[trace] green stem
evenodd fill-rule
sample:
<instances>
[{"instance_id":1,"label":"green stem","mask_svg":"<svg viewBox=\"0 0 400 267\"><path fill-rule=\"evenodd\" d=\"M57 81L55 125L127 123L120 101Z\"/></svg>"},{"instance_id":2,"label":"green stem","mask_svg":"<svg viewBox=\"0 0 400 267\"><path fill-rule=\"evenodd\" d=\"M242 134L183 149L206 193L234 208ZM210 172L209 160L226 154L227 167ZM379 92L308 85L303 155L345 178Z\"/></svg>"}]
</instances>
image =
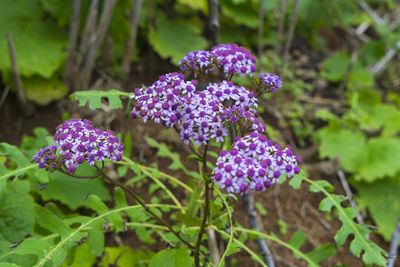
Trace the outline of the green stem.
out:
<instances>
[{"instance_id":1,"label":"green stem","mask_svg":"<svg viewBox=\"0 0 400 267\"><path fill-rule=\"evenodd\" d=\"M208 145L206 145L204 149L203 158L202 157L203 163L203 172L205 184L204 194L205 196L205 202L202 221L200 227L195 248L195 255L194 253L195 261L195 265L196 267L200 267L200 256L199 258L200 249L202 238L205 228L209 213L209 200L210 191L209 187L210 183L209 178L207 174L207 155Z\"/></svg>"},{"instance_id":2,"label":"green stem","mask_svg":"<svg viewBox=\"0 0 400 267\"><path fill-rule=\"evenodd\" d=\"M103 170L96 166L96 167L103 175L107 180L114 184L122 189L128 194L145 209L145 211L151 215L154 218L161 224L167 227L169 231L173 233L177 238L190 248L194 250L194 247L180 236L178 232L175 231L172 227L164 218L160 217L153 212L147 205L147 204L140 199L135 193L131 191L131 189L123 184L116 181L105 174Z\"/></svg>"}]
</instances>

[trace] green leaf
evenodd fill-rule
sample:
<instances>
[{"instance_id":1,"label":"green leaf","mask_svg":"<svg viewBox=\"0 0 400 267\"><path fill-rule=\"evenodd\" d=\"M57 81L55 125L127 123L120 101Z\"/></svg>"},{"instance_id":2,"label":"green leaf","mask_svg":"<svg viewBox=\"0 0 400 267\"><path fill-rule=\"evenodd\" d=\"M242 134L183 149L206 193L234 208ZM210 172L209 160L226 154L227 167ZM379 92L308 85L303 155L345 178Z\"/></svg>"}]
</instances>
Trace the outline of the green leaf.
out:
<instances>
[{"instance_id":1,"label":"green leaf","mask_svg":"<svg viewBox=\"0 0 400 267\"><path fill-rule=\"evenodd\" d=\"M104 204L98 196L94 195L90 195L87 200L87 206L96 211L99 215L107 213L109 211L108 207ZM114 226L115 227L117 232L125 231L124 230L124 224L123 220L120 215L121 214L112 213L111 214L106 216L105 218L111 222Z\"/></svg>"},{"instance_id":2,"label":"green leaf","mask_svg":"<svg viewBox=\"0 0 400 267\"><path fill-rule=\"evenodd\" d=\"M112 89L113 90L103 91L79 91L73 94L72 98L75 100L79 101L79 106L84 106L88 101L89 103L89 108L94 109L98 109L102 107L102 99L105 98L107 99L109 104L109 108L112 109L122 108L122 103L120 97L123 96L128 96L128 97L133 94L131 93L123 92L118 90Z\"/></svg>"},{"instance_id":3,"label":"green leaf","mask_svg":"<svg viewBox=\"0 0 400 267\"><path fill-rule=\"evenodd\" d=\"M67 226L64 222L50 211L49 210L38 205L35 205L35 217L36 221L40 226L53 233L55 233L60 234L63 238L69 235L72 231L72 229Z\"/></svg>"},{"instance_id":4,"label":"green leaf","mask_svg":"<svg viewBox=\"0 0 400 267\"><path fill-rule=\"evenodd\" d=\"M101 200L106 201L111 199L110 195L103 182L103 178L87 179L77 179L59 172L54 172L49 175L50 181L47 187L40 192L40 193L44 201L53 200L58 200L72 209L77 209L78 207L82 207L86 205L86 197L90 194L96 194ZM83 164L77 169L88 175L95 175L96 171L93 167L85 164Z\"/></svg>"},{"instance_id":5,"label":"green leaf","mask_svg":"<svg viewBox=\"0 0 400 267\"><path fill-rule=\"evenodd\" d=\"M100 265L98 266L104 267L108 267L112 265L119 267L128 267L132 266L132 263L137 263L141 262L148 263L149 259L153 253L153 252L142 250L138 250L133 252L131 248L127 246L122 246L118 247L106 247L104 255L101 259ZM147 266L145 263L143 266ZM140 266L142 265L137 265Z\"/></svg>"},{"instance_id":6,"label":"green leaf","mask_svg":"<svg viewBox=\"0 0 400 267\"><path fill-rule=\"evenodd\" d=\"M220 3L222 8L221 9L223 15L230 18L231 19L235 22L240 25L244 25L250 28L257 28L259 23L258 14L257 10L253 7L246 1L246 3L232 4L230 1L226 0L221 0Z\"/></svg>"},{"instance_id":7,"label":"green leaf","mask_svg":"<svg viewBox=\"0 0 400 267\"><path fill-rule=\"evenodd\" d=\"M74 255L73 260L69 265L65 260L62 265L62 267L91 267L95 265L96 260L96 256L93 255L89 247L88 242L84 242L82 245L76 246Z\"/></svg>"},{"instance_id":8,"label":"green leaf","mask_svg":"<svg viewBox=\"0 0 400 267\"><path fill-rule=\"evenodd\" d=\"M9 183L8 187L0 205L0 235L9 241L14 243L23 240L25 234L31 233L33 229L34 219L34 215L33 198L28 193L30 189L28 182L24 181Z\"/></svg>"},{"instance_id":9,"label":"green leaf","mask_svg":"<svg viewBox=\"0 0 400 267\"><path fill-rule=\"evenodd\" d=\"M21 266L13 263L0 263L0 267L19 267Z\"/></svg>"},{"instance_id":10,"label":"green leaf","mask_svg":"<svg viewBox=\"0 0 400 267\"><path fill-rule=\"evenodd\" d=\"M0 2L0 10L6 11L0 17L0 69L10 74L10 62L7 44L6 32L9 31L12 36L16 57L21 75L28 77L37 74L45 78L50 78L54 73L58 69L62 66L66 56L65 49L67 45L67 28L61 28L55 23L50 20L47 20L45 15L41 10L38 1L10 0L5 0Z\"/></svg>"},{"instance_id":11,"label":"green leaf","mask_svg":"<svg viewBox=\"0 0 400 267\"><path fill-rule=\"evenodd\" d=\"M172 160L172 164L168 165L171 170L183 170L187 175L188 171L187 169L181 161L180 156L177 152L172 152L170 148L165 144L163 143L159 143L155 140L150 137L146 136L145 138L147 143L150 147L157 148L158 150L157 155L161 157L165 157L170 159Z\"/></svg>"},{"instance_id":12,"label":"green leaf","mask_svg":"<svg viewBox=\"0 0 400 267\"><path fill-rule=\"evenodd\" d=\"M354 177L358 180L363 180L369 182L371 182L379 178L383 178L386 176L393 176L400 171L400 164L398 164L398 160L400 157L400 140L393 138L384 138L378 137L369 139L367 144L363 148L359 156L357 169L357 175Z\"/></svg>"},{"instance_id":13,"label":"green leaf","mask_svg":"<svg viewBox=\"0 0 400 267\"><path fill-rule=\"evenodd\" d=\"M323 200L320 205L322 211L330 211L334 206L339 214L339 218L342 223L341 227L335 236L335 241L339 246L343 245L346 240L350 235L354 235L354 237L350 243L350 250L355 256L360 257L361 252L364 251L362 258L365 264L368 265L376 264L379 266L386 266L386 261L385 257L386 252L367 237L367 234L372 231L365 226L357 224L354 221L357 212L351 207L343 208L341 204L346 198L331 194L325 189L317 183L307 178L303 179L312 185L319 188L318 191L323 192L326 196Z\"/></svg>"},{"instance_id":14,"label":"green leaf","mask_svg":"<svg viewBox=\"0 0 400 267\"><path fill-rule=\"evenodd\" d=\"M20 149L15 146L7 144L8 143L0 143L0 155L4 155L5 156L17 164L17 168L10 170L7 169L1 161L0 162L0 183L6 179L14 176L17 178L20 176L25 174L28 170L32 169L37 168L37 164L32 164L23 154L20 150ZM0 187L0 197L1 195L1 185Z\"/></svg>"},{"instance_id":15,"label":"green leaf","mask_svg":"<svg viewBox=\"0 0 400 267\"><path fill-rule=\"evenodd\" d=\"M90 229L89 232L88 242L90 247L90 250L94 256L99 256L103 253L104 249L105 239L103 231L96 229Z\"/></svg>"},{"instance_id":16,"label":"green leaf","mask_svg":"<svg viewBox=\"0 0 400 267\"><path fill-rule=\"evenodd\" d=\"M350 59L347 53L341 52L336 52L322 63L322 67L321 76L329 81L334 82L338 82L342 80L345 74L347 69L350 62Z\"/></svg>"},{"instance_id":17,"label":"green leaf","mask_svg":"<svg viewBox=\"0 0 400 267\"><path fill-rule=\"evenodd\" d=\"M24 241L11 251L11 254L24 255L29 255L31 254L36 256L39 258L44 257L49 250L50 252L51 246L49 242L39 239L29 238L24 240Z\"/></svg>"},{"instance_id":18,"label":"green leaf","mask_svg":"<svg viewBox=\"0 0 400 267\"><path fill-rule=\"evenodd\" d=\"M319 147L319 152L321 157L327 157L334 158L338 157L343 168L349 171L354 171L357 167L356 163L360 153L364 147L365 143L365 136L360 132L354 132L346 130L341 129L335 122L331 122L328 126L318 131L317 135L320 139L321 144Z\"/></svg>"},{"instance_id":19,"label":"green leaf","mask_svg":"<svg viewBox=\"0 0 400 267\"><path fill-rule=\"evenodd\" d=\"M193 258L189 255L190 253L191 252L187 249L182 247L178 249L166 249L159 252L153 256L150 262L149 267L157 267L161 266L166 267L184 267L191 266L194 262Z\"/></svg>"},{"instance_id":20,"label":"green leaf","mask_svg":"<svg viewBox=\"0 0 400 267\"><path fill-rule=\"evenodd\" d=\"M186 54L192 51L206 48L208 44L206 40L201 35L201 29L185 20L181 19L166 19L164 15L160 13L156 17L156 29L150 28L149 39L150 43L155 51L164 59L171 58L172 63L176 64L181 61Z\"/></svg>"},{"instance_id":21,"label":"green leaf","mask_svg":"<svg viewBox=\"0 0 400 267\"><path fill-rule=\"evenodd\" d=\"M399 197L400 193L400 182L398 178L394 179L385 179L376 181L372 183L360 182L352 184L356 187L358 194L357 200L360 204L360 206L368 208L370 214L378 227L378 232L383 236L386 241L390 241L393 233L395 229L400 211L400 201Z\"/></svg>"},{"instance_id":22,"label":"green leaf","mask_svg":"<svg viewBox=\"0 0 400 267\"><path fill-rule=\"evenodd\" d=\"M62 98L67 95L68 91L67 87L66 87L62 81L55 78L48 79L44 79L38 76L34 76L29 78L23 78L23 85L26 92L26 95L28 99L40 105L46 105L53 101L58 100Z\"/></svg>"}]
</instances>

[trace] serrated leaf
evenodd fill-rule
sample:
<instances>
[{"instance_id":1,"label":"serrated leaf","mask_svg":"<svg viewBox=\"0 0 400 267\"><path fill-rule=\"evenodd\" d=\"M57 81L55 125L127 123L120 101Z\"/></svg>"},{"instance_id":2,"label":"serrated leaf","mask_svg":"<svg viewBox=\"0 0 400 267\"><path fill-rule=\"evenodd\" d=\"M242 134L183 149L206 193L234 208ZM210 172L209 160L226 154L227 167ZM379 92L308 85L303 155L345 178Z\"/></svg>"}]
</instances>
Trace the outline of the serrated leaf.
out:
<instances>
[{"instance_id":1,"label":"serrated leaf","mask_svg":"<svg viewBox=\"0 0 400 267\"><path fill-rule=\"evenodd\" d=\"M385 251L369 239L368 240L367 234L372 231L365 226L357 224L354 221L357 212L351 207L344 208L340 205L344 198L331 194L313 181L307 178L304 179L309 183L314 184L319 187L319 191L323 192L326 196L326 197L321 204L324 211L328 211L334 207L337 209L342 226L341 227L335 236L335 240L338 245L343 245L346 240L350 235L354 235L354 239L350 243L350 250L355 256L359 257L361 252L364 251L362 258L365 264L369 265L376 264L379 266L386 266L386 259L383 257L386 255L386 251Z\"/></svg>"},{"instance_id":2,"label":"serrated leaf","mask_svg":"<svg viewBox=\"0 0 400 267\"><path fill-rule=\"evenodd\" d=\"M31 254L36 256L39 258L44 257L47 252L51 250L51 244L46 241L38 239L30 238L24 240L24 241L11 251L11 254L23 255L27 255Z\"/></svg>"},{"instance_id":3,"label":"serrated leaf","mask_svg":"<svg viewBox=\"0 0 400 267\"><path fill-rule=\"evenodd\" d=\"M206 48L208 44L206 40L201 35L201 29L185 20L181 19L166 19L164 15L160 13L156 17L156 29L150 29L149 38L150 43L155 51L164 59L171 58L171 61L175 64L181 61L186 54L192 51Z\"/></svg>"},{"instance_id":4,"label":"serrated leaf","mask_svg":"<svg viewBox=\"0 0 400 267\"><path fill-rule=\"evenodd\" d=\"M28 193L30 189L29 183L25 181L19 181L17 182L9 183L7 189L0 205L0 235L9 241L14 243L23 240L25 234L31 233L33 229L34 219L34 208L33 206L34 202L32 197Z\"/></svg>"},{"instance_id":5,"label":"serrated leaf","mask_svg":"<svg viewBox=\"0 0 400 267\"><path fill-rule=\"evenodd\" d=\"M112 109L122 108L122 103L120 97L123 96L127 96L129 97L132 93L123 92L115 89L111 89L113 90L103 91L79 91L75 93L74 92L73 99L79 101L79 106L84 106L88 101L89 103L89 108L94 109L98 109L102 107L102 99L105 98L107 99L109 104L109 108Z\"/></svg>"},{"instance_id":6,"label":"serrated leaf","mask_svg":"<svg viewBox=\"0 0 400 267\"><path fill-rule=\"evenodd\" d=\"M94 194L104 201L110 200L111 199L110 195L103 182L103 178L87 179L77 179L59 172L54 172L49 175L50 181L46 188L39 192L45 201L52 200L58 200L74 210L74 209L85 206L87 195ZM89 176L97 174L95 169L91 166L84 164L82 164L78 169Z\"/></svg>"},{"instance_id":7,"label":"serrated leaf","mask_svg":"<svg viewBox=\"0 0 400 267\"><path fill-rule=\"evenodd\" d=\"M189 256L190 252L188 249L182 247L178 249L166 249L159 252L153 256L149 264L149 267L157 267L161 266L166 267L184 267L191 266L193 263L193 257Z\"/></svg>"},{"instance_id":8,"label":"serrated leaf","mask_svg":"<svg viewBox=\"0 0 400 267\"><path fill-rule=\"evenodd\" d=\"M400 193L400 183L397 178L395 179L385 179L376 181L372 183L361 182L352 184L356 187L358 194L357 199L361 206L368 208L370 214L378 227L378 232L383 236L386 241L390 241L393 233L395 229L400 211L400 201L399 197Z\"/></svg>"}]
</instances>

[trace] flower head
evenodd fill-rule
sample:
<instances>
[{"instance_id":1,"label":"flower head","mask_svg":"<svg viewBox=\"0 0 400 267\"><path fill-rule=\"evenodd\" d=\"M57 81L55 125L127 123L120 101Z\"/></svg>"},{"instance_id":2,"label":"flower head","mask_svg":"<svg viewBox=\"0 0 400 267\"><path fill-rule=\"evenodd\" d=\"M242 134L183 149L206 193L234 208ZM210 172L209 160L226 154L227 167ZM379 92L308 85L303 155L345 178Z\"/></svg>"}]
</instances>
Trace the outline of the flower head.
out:
<instances>
[{"instance_id":1,"label":"flower head","mask_svg":"<svg viewBox=\"0 0 400 267\"><path fill-rule=\"evenodd\" d=\"M247 75L252 75L256 71L255 62L255 58L250 51L242 47L240 47L234 44L219 44L221 45L214 46L211 50L211 55L216 59L218 66L222 67L225 73L229 73L233 75L238 75L242 76Z\"/></svg>"},{"instance_id":2,"label":"flower head","mask_svg":"<svg viewBox=\"0 0 400 267\"><path fill-rule=\"evenodd\" d=\"M66 168L68 173L74 173L79 165L84 162L88 162L91 166L97 161L104 162L106 158L115 161L121 160L123 150L123 146L111 131L104 132L92 126L91 122L87 120L73 119L67 121L63 124L57 127L56 134L54 135L55 145L40 150L33 158L34 161L38 163L40 168L45 168L50 171L53 171L62 166Z\"/></svg>"},{"instance_id":3,"label":"flower head","mask_svg":"<svg viewBox=\"0 0 400 267\"><path fill-rule=\"evenodd\" d=\"M195 75L202 72L206 74L210 71L214 70L216 66L214 61L215 61L210 52L209 51L201 50L197 50L199 51L194 51L189 53L184 57L182 61L179 62L180 68L182 71L189 70L194 71Z\"/></svg>"},{"instance_id":4,"label":"flower head","mask_svg":"<svg viewBox=\"0 0 400 267\"><path fill-rule=\"evenodd\" d=\"M237 138L232 148L229 152L223 150L217 160L217 166L215 170L214 180L221 188L225 188L228 192L243 193L249 191L254 191L258 192L264 190L274 183L279 183L281 175L286 174L289 179L299 173L300 169L297 165L298 161L289 147L282 150L279 146L275 145L263 135L254 132L242 138Z\"/></svg>"},{"instance_id":5,"label":"flower head","mask_svg":"<svg viewBox=\"0 0 400 267\"><path fill-rule=\"evenodd\" d=\"M280 88L282 87L282 83L280 79L277 75L269 73L260 73L258 77L261 83L261 85L262 91L271 92L275 92Z\"/></svg>"},{"instance_id":6,"label":"flower head","mask_svg":"<svg viewBox=\"0 0 400 267\"><path fill-rule=\"evenodd\" d=\"M193 94L196 88L197 84L196 80L190 81L185 81L183 74L173 73L168 73L170 74L163 75L149 87L135 88L134 93L131 97L136 103L131 113L132 118L141 117L145 122L149 119L157 123L161 123L164 125L171 127L180 122L181 112L182 107Z\"/></svg>"}]
</instances>

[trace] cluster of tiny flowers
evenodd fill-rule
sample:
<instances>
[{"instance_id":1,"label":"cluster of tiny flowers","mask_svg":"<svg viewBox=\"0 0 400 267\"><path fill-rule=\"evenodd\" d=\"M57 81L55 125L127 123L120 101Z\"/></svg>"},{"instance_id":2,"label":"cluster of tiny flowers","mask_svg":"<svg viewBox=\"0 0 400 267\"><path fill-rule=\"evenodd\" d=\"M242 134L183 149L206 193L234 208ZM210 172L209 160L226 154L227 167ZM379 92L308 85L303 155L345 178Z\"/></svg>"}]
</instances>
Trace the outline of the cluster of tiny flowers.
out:
<instances>
[{"instance_id":1,"label":"cluster of tiny flowers","mask_svg":"<svg viewBox=\"0 0 400 267\"><path fill-rule=\"evenodd\" d=\"M189 53L184 57L182 61L179 62L180 68L183 72L184 71L188 69L192 71L196 74L198 72L203 72L206 74L210 71L214 71L215 67L214 59L209 51L201 50L197 50L199 51L194 51Z\"/></svg>"},{"instance_id":2,"label":"cluster of tiny flowers","mask_svg":"<svg viewBox=\"0 0 400 267\"><path fill-rule=\"evenodd\" d=\"M225 73L229 73L233 75L241 75L239 76L252 75L256 71L255 62L256 62L255 58L250 51L242 47L240 47L234 44L223 44L212 47L211 52L212 56L217 60L219 66L222 67Z\"/></svg>"},{"instance_id":3,"label":"cluster of tiny flowers","mask_svg":"<svg viewBox=\"0 0 400 267\"><path fill-rule=\"evenodd\" d=\"M92 126L89 120L72 119L67 121L63 124L57 127L56 134L54 135L55 145L42 149L33 157L34 161L38 162L40 168L45 168L53 172L57 167L66 166L67 172L73 174L81 163L87 162L91 165L94 165L96 161L103 162L107 159L118 161L122 159L123 146L118 139L111 131L104 132ZM56 151L59 151L57 156Z\"/></svg>"},{"instance_id":4,"label":"cluster of tiny flowers","mask_svg":"<svg viewBox=\"0 0 400 267\"><path fill-rule=\"evenodd\" d=\"M241 138L236 138L233 147L229 152L225 151L221 152L217 160L214 178L215 182L223 189L225 188L227 192L241 193L242 194L249 191L261 192L275 183L279 183L280 176L286 174L289 179L299 173L300 169L297 165L300 161L299 157L294 155L289 146L282 150L278 145L275 145L263 135L254 132L249 135Z\"/></svg>"},{"instance_id":5,"label":"cluster of tiny flowers","mask_svg":"<svg viewBox=\"0 0 400 267\"><path fill-rule=\"evenodd\" d=\"M266 126L257 119L258 114L247 111L243 108L242 108L235 106L230 106L232 107L225 108L223 114L222 113L223 119L223 121L228 125L234 125L238 124L244 132L245 131L251 131L249 132L255 131L261 134L262 133L266 130Z\"/></svg>"},{"instance_id":6,"label":"cluster of tiny flowers","mask_svg":"<svg viewBox=\"0 0 400 267\"><path fill-rule=\"evenodd\" d=\"M264 88L268 91L272 92L276 92L282 85L282 83L280 79L277 75L269 73L260 73L258 77L261 83L261 87Z\"/></svg>"},{"instance_id":7,"label":"cluster of tiny flowers","mask_svg":"<svg viewBox=\"0 0 400 267\"><path fill-rule=\"evenodd\" d=\"M131 113L132 118L141 117L145 122L149 119L157 123L162 123L163 125L172 127L180 122L182 106L192 97L197 85L196 80L188 81L184 81L184 75L175 72L160 76L158 80L149 87L135 88L134 93L131 97L136 103Z\"/></svg>"},{"instance_id":8,"label":"cluster of tiny flowers","mask_svg":"<svg viewBox=\"0 0 400 267\"><path fill-rule=\"evenodd\" d=\"M234 85L231 81L223 81L220 83L215 83L208 85L207 90L210 93L220 102L227 106L235 106L238 108L242 108L246 111L249 111L255 113L258 106L258 100L253 94L243 87Z\"/></svg>"},{"instance_id":9,"label":"cluster of tiny flowers","mask_svg":"<svg viewBox=\"0 0 400 267\"><path fill-rule=\"evenodd\" d=\"M224 124L223 117L221 117L224 107L221 102L217 100L214 96L207 91L197 91L190 100L186 107L182 112L183 113L182 120L183 122L180 128L180 134L185 144L189 144L189 141L194 141L197 145L206 144L211 139L215 138L217 142L224 141L224 137L228 135L228 131Z\"/></svg>"},{"instance_id":10,"label":"cluster of tiny flowers","mask_svg":"<svg viewBox=\"0 0 400 267\"><path fill-rule=\"evenodd\" d=\"M34 155L33 158L34 161L39 164L39 168L44 168L48 171L53 172L57 169L58 165L57 158L56 150L57 152L57 146L50 146L43 148Z\"/></svg>"}]
</instances>

